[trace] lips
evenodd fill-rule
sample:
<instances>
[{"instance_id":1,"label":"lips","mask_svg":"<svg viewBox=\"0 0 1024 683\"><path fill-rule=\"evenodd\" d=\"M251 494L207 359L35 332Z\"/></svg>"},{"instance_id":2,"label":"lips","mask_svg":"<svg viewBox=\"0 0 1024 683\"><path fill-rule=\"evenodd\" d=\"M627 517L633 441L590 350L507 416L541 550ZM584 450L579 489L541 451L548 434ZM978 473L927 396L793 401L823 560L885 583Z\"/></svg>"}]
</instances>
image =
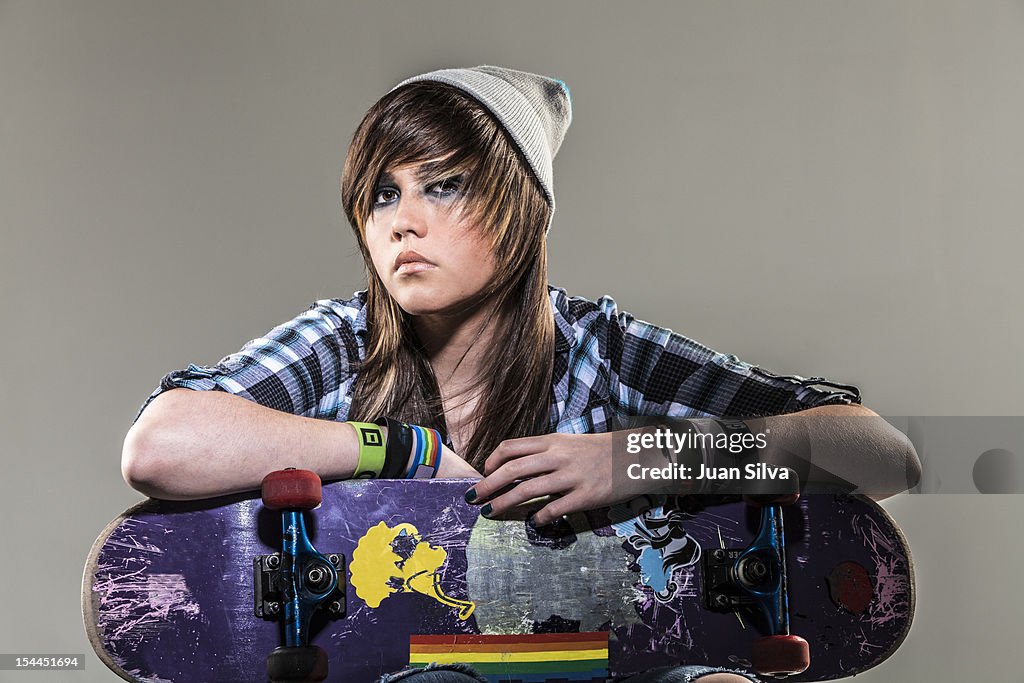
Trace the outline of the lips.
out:
<instances>
[{"instance_id":1,"label":"lips","mask_svg":"<svg viewBox=\"0 0 1024 683\"><path fill-rule=\"evenodd\" d=\"M409 273L432 269L437 267L436 264L417 252L413 251L402 251L396 259L394 268L397 273Z\"/></svg>"}]
</instances>

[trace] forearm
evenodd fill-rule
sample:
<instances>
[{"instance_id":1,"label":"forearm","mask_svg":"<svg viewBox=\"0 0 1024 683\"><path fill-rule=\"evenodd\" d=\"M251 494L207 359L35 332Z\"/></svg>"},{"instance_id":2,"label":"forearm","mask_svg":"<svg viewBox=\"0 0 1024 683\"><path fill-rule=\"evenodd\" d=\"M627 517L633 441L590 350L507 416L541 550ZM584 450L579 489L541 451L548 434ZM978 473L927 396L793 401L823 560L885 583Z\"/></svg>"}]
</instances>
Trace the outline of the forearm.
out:
<instances>
[{"instance_id":1,"label":"forearm","mask_svg":"<svg viewBox=\"0 0 1024 683\"><path fill-rule=\"evenodd\" d=\"M743 420L751 434L727 433L723 425L711 418L689 419L674 426L677 437L703 438L703 442L683 438L676 443L647 441L655 446L632 451L636 454L625 462L636 468L657 467L657 463L665 464L665 458L682 465L689 475L666 487L676 493L697 493L712 480L720 488L724 475L705 474L704 470L727 473L723 481L736 481L730 491L743 489L743 481L730 472L747 473L754 462L766 463L774 468L788 467L800 475L801 490L810 493L837 490L855 490L877 499L905 491L917 484L920 474L920 462L908 438L872 411L860 406L823 406L792 414ZM739 448L740 439L751 441L750 448ZM735 451L723 444L736 440ZM637 432L651 432L650 426ZM648 439L662 429L657 427Z\"/></svg>"},{"instance_id":2,"label":"forearm","mask_svg":"<svg viewBox=\"0 0 1024 683\"><path fill-rule=\"evenodd\" d=\"M745 420L752 433L766 433L767 448L759 455L761 460L773 465L785 465L806 476L808 491L821 490L835 484L845 482L873 498L880 499L911 489L920 477L921 466L915 450L907 437L872 411L861 406L823 406L793 414Z\"/></svg>"},{"instance_id":3,"label":"forearm","mask_svg":"<svg viewBox=\"0 0 1024 683\"><path fill-rule=\"evenodd\" d=\"M350 478L355 471L358 459L358 443L355 429L349 424L303 417L281 412L223 392L174 389L159 396L146 408L125 439L122 455L122 473L127 483L148 496L167 499L194 499L258 489L262 478L271 471L288 467L296 467L315 471L323 479Z\"/></svg>"}]
</instances>

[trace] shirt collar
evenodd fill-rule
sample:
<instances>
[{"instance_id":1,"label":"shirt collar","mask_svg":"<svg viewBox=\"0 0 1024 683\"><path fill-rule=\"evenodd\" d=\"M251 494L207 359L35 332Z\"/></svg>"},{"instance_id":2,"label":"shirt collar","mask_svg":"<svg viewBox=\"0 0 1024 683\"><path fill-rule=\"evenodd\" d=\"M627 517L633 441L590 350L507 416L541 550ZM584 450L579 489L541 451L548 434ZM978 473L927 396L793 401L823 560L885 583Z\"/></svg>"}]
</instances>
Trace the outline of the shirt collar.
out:
<instances>
[{"instance_id":1,"label":"shirt collar","mask_svg":"<svg viewBox=\"0 0 1024 683\"><path fill-rule=\"evenodd\" d=\"M554 349L556 353L567 353L571 347L571 341L575 336L575 330L558 304L566 299L566 294L564 290L549 285L549 294L555 322L554 339Z\"/></svg>"},{"instance_id":2,"label":"shirt collar","mask_svg":"<svg viewBox=\"0 0 1024 683\"><path fill-rule=\"evenodd\" d=\"M355 297L359 299L360 303L357 314L352 322L352 329L355 336L363 342L364 346L368 336L367 319L368 303L368 293L366 289L355 293Z\"/></svg>"}]
</instances>

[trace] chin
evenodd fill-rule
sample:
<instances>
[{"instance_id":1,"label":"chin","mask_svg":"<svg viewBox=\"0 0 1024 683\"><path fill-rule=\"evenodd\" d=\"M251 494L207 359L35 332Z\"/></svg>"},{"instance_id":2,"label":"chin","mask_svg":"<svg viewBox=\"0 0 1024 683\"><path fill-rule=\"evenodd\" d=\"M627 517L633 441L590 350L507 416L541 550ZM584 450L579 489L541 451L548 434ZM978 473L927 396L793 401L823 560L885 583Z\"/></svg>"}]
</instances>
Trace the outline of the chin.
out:
<instances>
[{"instance_id":1,"label":"chin","mask_svg":"<svg viewBox=\"0 0 1024 683\"><path fill-rule=\"evenodd\" d=\"M409 315L418 316L442 313L456 303L447 297L428 292L403 292L393 296L400 308Z\"/></svg>"},{"instance_id":2,"label":"chin","mask_svg":"<svg viewBox=\"0 0 1024 683\"><path fill-rule=\"evenodd\" d=\"M440 292L425 288L420 290L400 292L392 295L401 309L409 315L414 316L437 315L453 313L465 308L467 301L466 296L457 296L450 292Z\"/></svg>"},{"instance_id":3,"label":"chin","mask_svg":"<svg viewBox=\"0 0 1024 683\"><path fill-rule=\"evenodd\" d=\"M423 304L404 304L399 301L399 307L407 314L411 316L418 317L443 313L446 307L439 307L435 304L431 305Z\"/></svg>"}]
</instances>

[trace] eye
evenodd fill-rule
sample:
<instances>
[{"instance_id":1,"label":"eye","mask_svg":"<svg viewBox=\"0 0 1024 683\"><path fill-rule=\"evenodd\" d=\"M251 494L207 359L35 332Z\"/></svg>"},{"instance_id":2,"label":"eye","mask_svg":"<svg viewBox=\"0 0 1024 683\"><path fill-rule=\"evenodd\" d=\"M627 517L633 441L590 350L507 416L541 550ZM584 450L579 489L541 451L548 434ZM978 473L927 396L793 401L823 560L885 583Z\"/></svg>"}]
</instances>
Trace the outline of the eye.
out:
<instances>
[{"instance_id":1,"label":"eye","mask_svg":"<svg viewBox=\"0 0 1024 683\"><path fill-rule=\"evenodd\" d=\"M463 183L463 176L459 175L444 179L433 184L429 189L430 192L442 198L450 198L460 193Z\"/></svg>"},{"instance_id":2,"label":"eye","mask_svg":"<svg viewBox=\"0 0 1024 683\"><path fill-rule=\"evenodd\" d=\"M376 191L373 203L374 208L385 206L394 202L398 197L398 192L392 188L381 188Z\"/></svg>"}]
</instances>

